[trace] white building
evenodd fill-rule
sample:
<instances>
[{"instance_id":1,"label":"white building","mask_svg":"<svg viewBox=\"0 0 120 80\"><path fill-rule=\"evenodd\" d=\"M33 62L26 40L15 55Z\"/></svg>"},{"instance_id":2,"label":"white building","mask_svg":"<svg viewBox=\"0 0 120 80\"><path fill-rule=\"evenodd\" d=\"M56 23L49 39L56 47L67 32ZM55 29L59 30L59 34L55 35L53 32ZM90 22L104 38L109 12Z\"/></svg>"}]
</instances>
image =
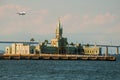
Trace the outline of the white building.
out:
<instances>
[{"instance_id":1,"label":"white building","mask_svg":"<svg viewBox=\"0 0 120 80\"><path fill-rule=\"evenodd\" d=\"M12 52L12 48L10 47L6 47L5 50L6 55L7 54L11 54Z\"/></svg>"},{"instance_id":2,"label":"white building","mask_svg":"<svg viewBox=\"0 0 120 80\"><path fill-rule=\"evenodd\" d=\"M86 46L82 49L84 49L84 53L87 55L100 55L101 53L101 48L96 46L92 47L88 46Z\"/></svg>"},{"instance_id":3,"label":"white building","mask_svg":"<svg viewBox=\"0 0 120 80\"><path fill-rule=\"evenodd\" d=\"M18 44L12 44L12 46L8 47L7 46L5 50L6 54L30 54L30 46L27 44L20 43Z\"/></svg>"}]
</instances>

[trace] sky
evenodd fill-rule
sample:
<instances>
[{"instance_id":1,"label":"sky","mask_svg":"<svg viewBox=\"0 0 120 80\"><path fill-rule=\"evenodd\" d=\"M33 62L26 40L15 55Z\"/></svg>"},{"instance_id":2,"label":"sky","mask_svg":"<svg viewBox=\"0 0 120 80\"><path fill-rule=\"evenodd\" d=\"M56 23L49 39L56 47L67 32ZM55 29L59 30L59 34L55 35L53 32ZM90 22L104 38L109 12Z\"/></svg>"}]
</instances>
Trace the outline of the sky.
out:
<instances>
[{"instance_id":1,"label":"sky","mask_svg":"<svg viewBox=\"0 0 120 80\"><path fill-rule=\"evenodd\" d=\"M0 0L0 41L29 41L31 37L32 38L33 38L37 41L41 42L48 38L49 42L52 38L55 38L55 32L56 26L58 22L58 18L61 17L61 22L63 29L63 36L68 38L68 42L81 43L99 44L103 44L120 45L120 4L120 0ZM16 13L21 11L25 11L27 15L20 15L16 14Z\"/></svg>"}]
</instances>

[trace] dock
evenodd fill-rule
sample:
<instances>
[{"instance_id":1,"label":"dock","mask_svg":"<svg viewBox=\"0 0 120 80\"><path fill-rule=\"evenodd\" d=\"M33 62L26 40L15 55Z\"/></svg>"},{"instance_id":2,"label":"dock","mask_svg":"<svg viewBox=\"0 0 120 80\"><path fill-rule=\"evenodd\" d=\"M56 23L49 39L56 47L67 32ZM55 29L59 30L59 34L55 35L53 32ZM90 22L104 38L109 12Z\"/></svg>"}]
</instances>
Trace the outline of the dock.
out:
<instances>
[{"instance_id":1,"label":"dock","mask_svg":"<svg viewBox=\"0 0 120 80\"><path fill-rule=\"evenodd\" d=\"M101 61L116 61L116 57L112 56L102 56L88 55L80 55L66 54L1 54L0 56L0 60L86 60Z\"/></svg>"}]
</instances>

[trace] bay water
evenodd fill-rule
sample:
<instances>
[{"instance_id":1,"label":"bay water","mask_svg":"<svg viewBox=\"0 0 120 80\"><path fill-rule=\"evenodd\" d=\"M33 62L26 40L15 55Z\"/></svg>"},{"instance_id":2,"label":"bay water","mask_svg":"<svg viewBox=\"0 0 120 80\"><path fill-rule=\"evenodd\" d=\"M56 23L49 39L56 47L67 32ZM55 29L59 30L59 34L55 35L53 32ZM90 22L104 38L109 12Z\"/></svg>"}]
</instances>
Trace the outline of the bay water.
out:
<instances>
[{"instance_id":1,"label":"bay water","mask_svg":"<svg viewBox=\"0 0 120 80\"><path fill-rule=\"evenodd\" d=\"M120 60L119 58L115 61L91 61L73 60L0 60L0 80L120 80Z\"/></svg>"}]
</instances>

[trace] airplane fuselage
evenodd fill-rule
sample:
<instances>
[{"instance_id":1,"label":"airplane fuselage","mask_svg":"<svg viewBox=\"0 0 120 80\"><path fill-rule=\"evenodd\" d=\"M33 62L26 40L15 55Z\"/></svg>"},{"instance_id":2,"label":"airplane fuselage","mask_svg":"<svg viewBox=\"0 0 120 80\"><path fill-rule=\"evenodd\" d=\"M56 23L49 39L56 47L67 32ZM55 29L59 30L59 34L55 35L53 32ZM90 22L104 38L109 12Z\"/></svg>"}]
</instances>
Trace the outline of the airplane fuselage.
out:
<instances>
[{"instance_id":1,"label":"airplane fuselage","mask_svg":"<svg viewBox=\"0 0 120 80\"><path fill-rule=\"evenodd\" d=\"M16 14L22 15L26 15L26 12L19 12Z\"/></svg>"}]
</instances>

